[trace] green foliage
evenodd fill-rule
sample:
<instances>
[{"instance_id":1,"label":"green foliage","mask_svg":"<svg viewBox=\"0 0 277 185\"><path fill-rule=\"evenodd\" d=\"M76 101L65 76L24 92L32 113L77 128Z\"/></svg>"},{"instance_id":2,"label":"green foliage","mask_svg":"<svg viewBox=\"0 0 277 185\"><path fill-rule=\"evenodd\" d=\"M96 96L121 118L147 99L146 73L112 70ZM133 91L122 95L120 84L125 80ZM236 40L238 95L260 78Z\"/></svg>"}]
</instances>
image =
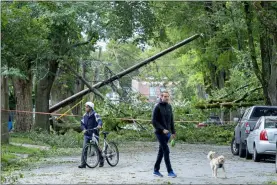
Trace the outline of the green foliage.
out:
<instances>
[{"instance_id":1,"label":"green foliage","mask_svg":"<svg viewBox=\"0 0 277 185\"><path fill-rule=\"evenodd\" d=\"M176 142L183 142L192 144L193 143L212 144L225 145L229 145L232 139L234 130L235 124L226 125L222 126L210 126L202 128L196 128L194 123L186 123L182 124L176 124L176 131L177 135ZM157 141L152 127L147 127L147 130L142 130L138 131L134 130L121 130L116 132L112 132L108 135L108 139L120 143L128 141L146 141L150 142Z\"/></svg>"},{"instance_id":2,"label":"green foliage","mask_svg":"<svg viewBox=\"0 0 277 185\"><path fill-rule=\"evenodd\" d=\"M2 2L1 5L1 16L5 21L1 23L2 41L2 53L1 57L4 65L8 67L6 73L11 75L16 74L17 76L27 80L29 80L32 67L38 62L38 56L42 57L46 55L44 55L47 44L46 36L48 30L41 18L35 17L31 14L32 10L28 5L28 3L23 2Z\"/></svg>"},{"instance_id":3,"label":"green foliage","mask_svg":"<svg viewBox=\"0 0 277 185\"><path fill-rule=\"evenodd\" d=\"M17 171L27 167L32 167L36 163L42 163L44 162L43 158L53 156L64 156L68 155L69 156L78 154L82 153L80 147L74 148L65 148L53 147L49 149L41 149L29 147L13 145L1 145L1 167L2 171L1 176L1 183L15 183L19 178L23 178L23 174L19 173L12 173L16 170ZM18 144L27 144L25 143L34 144L39 144L44 147L46 144L39 141L37 143L29 142L33 140L27 139L28 135L26 134L16 134L12 136L12 140L12 141ZM49 165L49 160L45 162ZM76 134L73 136L77 136ZM16 140L13 139L16 138Z\"/></svg>"},{"instance_id":4,"label":"green foliage","mask_svg":"<svg viewBox=\"0 0 277 185\"><path fill-rule=\"evenodd\" d=\"M32 139L27 137L21 137L21 136L20 134L16 135L12 134L12 137L10 137L10 142L17 143L24 143L28 144L41 145L45 145L45 143L35 140Z\"/></svg>"},{"instance_id":5,"label":"green foliage","mask_svg":"<svg viewBox=\"0 0 277 185\"><path fill-rule=\"evenodd\" d=\"M21 146L9 145L2 145L1 148L1 164L3 168L2 169L3 171L7 171L11 169L19 169L23 166L25 166L30 162L38 159L47 155L47 153L45 150L41 150L36 148L29 148ZM27 157L25 158L21 158L20 155L27 155Z\"/></svg>"},{"instance_id":6,"label":"green foliage","mask_svg":"<svg viewBox=\"0 0 277 185\"><path fill-rule=\"evenodd\" d=\"M34 148L29 148L21 146L9 145L2 145L1 148L3 153L17 153L22 154L37 155L39 152L39 150Z\"/></svg>"},{"instance_id":7,"label":"green foliage","mask_svg":"<svg viewBox=\"0 0 277 185\"><path fill-rule=\"evenodd\" d=\"M155 141L155 136L153 132L151 132L143 130L139 131L131 130L121 130L117 132L111 132L108 136L108 140L117 142L118 143L122 143L132 141L145 141L149 142Z\"/></svg>"},{"instance_id":8,"label":"green foliage","mask_svg":"<svg viewBox=\"0 0 277 185\"><path fill-rule=\"evenodd\" d=\"M177 141L182 141L188 143L194 143L215 144L222 144L226 145L230 144L231 140L232 140L235 124L230 125L218 126L210 126L202 128L195 128L195 126L196 125L187 123L183 125L177 125L176 127L176 131L178 134Z\"/></svg>"},{"instance_id":9,"label":"green foliage","mask_svg":"<svg viewBox=\"0 0 277 185\"><path fill-rule=\"evenodd\" d=\"M75 131L70 130L63 135L53 134L49 134L45 132L38 133L36 132L32 132L24 134L13 133L11 137L14 137L25 138L27 141L31 139L38 142L39 143L43 143L55 148L72 148L81 147L82 145L83 139L83 135L80 133L75 132Z\"/></svg>"},{"instance_id":10,"label":"green foliage","mask_svg":"<svg viewBox=\"0 0 277 185\"><path fill-rule=\"evenodd\" d=\"M277 182L275 181L270 181L266 182L266 184L277 184Z\"/></svg>"}]
</instances>

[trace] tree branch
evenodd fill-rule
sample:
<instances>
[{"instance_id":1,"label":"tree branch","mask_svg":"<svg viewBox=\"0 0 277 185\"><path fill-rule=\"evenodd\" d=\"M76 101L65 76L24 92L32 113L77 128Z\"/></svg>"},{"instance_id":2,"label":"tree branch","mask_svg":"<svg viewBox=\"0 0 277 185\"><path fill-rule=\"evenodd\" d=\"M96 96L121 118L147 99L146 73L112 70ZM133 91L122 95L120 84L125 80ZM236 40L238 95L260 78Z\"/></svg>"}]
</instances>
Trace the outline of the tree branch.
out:
<instances>
[{"instance_id":1,"label":"tree branch","mask_svg":"<svg viewBox=\"0 0 277 185\"><path fill-rule=\"evenodd\" d=\"M65 52L65 54L69 52L71 49L84 45L88 44L92 41L93 37L92 36L86 41L77 43L72 45L68 48L67 49Z\"/></svg>"},{"instance_id":2,"label":"tree branch","mask_svg":"<svg viewBox=\"0 0 277 185\"><path fill-rule=\"evenodd\" d=\"M225 102L226 103L222 103L206 104L201 104L195 105L195 108L198 109L204 109L217 108L226 107L224 108L240 107L245 107L252 106L256 104L255 102L241 103Z\"/></svg>"},{"instance_id":3,"label":"tree branch","mask_svg":"<svg viewBox=\"0 0 277 185\"><path fill-rule=\"evenodd\" d=\"M92 87L83 77L78 74L79 73L75 71L71 66L66 63L65 66L72 71L74 75L80 79L90 90L91 91L101 98L103 100L108 100L106 101L109 105L109 106L113 108L113 109L117 109L116 108L110 101L110 100L105 98L105 96L100 93L97 89ZM119 109L119 112L125 116L131 116L127 114ZM142 128L145 130L147 130L144 127L137 122L134 121L134 123L136 123Z\"/></svg>"},{"instance_id":4,"label":"tree branch","mask_svg":"<svg viewBox=\"0 0 277 185\"><path fill-rule=\"evenodd\" d=\"M233 103L237 103L243 100L249 96L249 94L253 92L262 88L262 86L255 88L245 93L242 97L238 99L233 101Z\"/></svg>"},{"instance_id":5,"label":"tree branch","mask_svg":"<svg viewBox=\"0 0 277 185\"><path fill-rule=\"evenodd\" d=\"M72 45L71 48L79 47L80 46L88 44L92 41L93 37L91 37L86 41L78 43Z\"/></svg>"},{"instance_id":6,"label":"tree branch","mask_svg":"<svg viewBox=\"0 0 277 185\"><path fill-rule=\"evenodd\" d=\"M207 104L201 104L195 105L195 108L199 109L216 108L225 107L229 108L237 106L240 107L247 106L251 106L255 104L255 102L248 102L238 103L245 99L251 94L249 93L252 93L257 90L262 88L262 86L255 88L251 90L246 93L240 98L236 100L227 102L222 102L222 100L220 100L220 102L213 103Z\"/></svg>"}]
</instances>

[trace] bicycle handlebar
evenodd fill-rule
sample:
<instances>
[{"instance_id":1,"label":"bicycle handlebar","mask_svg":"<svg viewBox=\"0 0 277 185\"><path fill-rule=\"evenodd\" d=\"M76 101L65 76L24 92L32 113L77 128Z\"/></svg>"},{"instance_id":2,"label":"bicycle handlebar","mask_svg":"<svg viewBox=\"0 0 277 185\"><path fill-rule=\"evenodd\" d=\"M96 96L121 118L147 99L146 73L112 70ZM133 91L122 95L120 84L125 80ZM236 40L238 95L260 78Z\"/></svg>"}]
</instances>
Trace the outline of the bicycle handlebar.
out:
<instances>
[{"instance_id":1,"label":"bicycle handlebar","mask_svg":"<svg viewBox=\"0 0 277 185\"><path fill-rule=\"evenodd\" d=\"M90 130L100 130L98 129L100 128L96 127L92 129L86 129L87 131Z\"/></svg>"}]
</instances>

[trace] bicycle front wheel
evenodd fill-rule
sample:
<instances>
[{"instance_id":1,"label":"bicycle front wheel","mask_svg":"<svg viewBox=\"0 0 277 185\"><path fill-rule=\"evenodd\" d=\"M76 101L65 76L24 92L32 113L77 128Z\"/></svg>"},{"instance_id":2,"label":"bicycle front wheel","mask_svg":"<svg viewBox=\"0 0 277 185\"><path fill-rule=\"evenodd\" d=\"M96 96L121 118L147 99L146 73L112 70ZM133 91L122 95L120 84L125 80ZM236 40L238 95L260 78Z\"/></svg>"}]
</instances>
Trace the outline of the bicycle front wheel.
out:
<instances>
[{"instance_id":1,"label":"bicycle front wheel","mask_svg":"<svg viewBox=\"0 0 277 185\"><path fill-rule=\"evenodd\" d=\"M108 164L113 167L117 165L119 161L119 152L117 147L115 143L113 142L109 142L107 147L106 154L106 159Z\"/></svg>"},{"instance_id":2,"label":"bicycle front wheel","mask_svg":"<svg viewBox=\"0 0 277 185\"><path fill-rule=\"evenodd\" d=\"M84 160L86 164L89 168L94 168L98 165L100 157L100 154L97 146L93 144L87 144L84 150L83 149L83 154Z\"/></svg>"}]
</instances>

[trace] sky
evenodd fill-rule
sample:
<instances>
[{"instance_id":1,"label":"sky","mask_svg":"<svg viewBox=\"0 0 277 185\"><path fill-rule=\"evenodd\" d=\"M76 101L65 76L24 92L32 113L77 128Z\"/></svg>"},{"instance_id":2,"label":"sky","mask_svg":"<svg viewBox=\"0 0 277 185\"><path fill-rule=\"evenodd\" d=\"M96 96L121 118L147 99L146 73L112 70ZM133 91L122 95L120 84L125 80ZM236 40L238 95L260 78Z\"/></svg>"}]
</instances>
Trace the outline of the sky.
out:
<instances>
[{"instance_id":1,"label":"sky","mask_svg":"<svg viewBox=\"0 0 277 185\"><path fill-rule=\"evenodd\" d=\"M108 41L99 40L101 41L97 41L97 46L98 46L102 47L102 51L106 51L106 47L108 43Z\"/></svg>"}]
</instances>

